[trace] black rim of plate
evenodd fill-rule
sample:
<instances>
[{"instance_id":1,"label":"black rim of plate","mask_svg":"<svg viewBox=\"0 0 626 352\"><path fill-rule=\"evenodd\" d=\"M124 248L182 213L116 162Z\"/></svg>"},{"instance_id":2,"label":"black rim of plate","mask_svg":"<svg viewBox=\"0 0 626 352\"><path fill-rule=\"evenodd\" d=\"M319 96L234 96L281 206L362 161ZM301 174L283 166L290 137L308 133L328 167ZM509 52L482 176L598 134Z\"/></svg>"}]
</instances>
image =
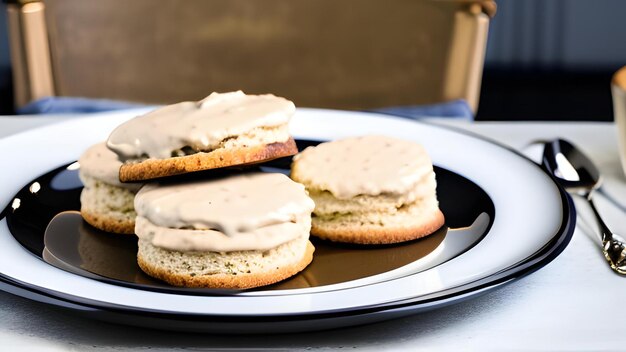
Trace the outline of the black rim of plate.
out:
<instances>
[{"instance_id":1,"label":"black rim of plate","mask_svg":"<svg viewBox=\"0 0 626 352\"><path fill-rule=\"evenodd\" d=\"M0 286L5 291L28 298L69 309L95 313L111 313L115 315L150 317L175 321L222 322L250 323L265 322L269 319L275 322L321 320L355 316L398 310L409 307L417 308L422 307L434 308L451 304L500 287L534 272L546 265L560 255L570 242L575 229L576 213L572 199L551 175L543 172L559 190L563 210L561 226L552 238L538 251L519 263L493 274L463 285L404 300L369 306L342 309L330 312L312 312L296 314L264 316L247 315L227 316L220 315L190 314L117 306L89 300L82 297L72 296L19 281L0 273ZM493 140L462 129L448 126L441 126L421 121L414 122L432 125L483 140L527 160L543 171L545 170L518 152ZM366 114L388 115L388 117L405 119L406 116L373 112L362 112ZM0 214L0 220L4 218L10 203Z\"/></svg>"}]
</instances>

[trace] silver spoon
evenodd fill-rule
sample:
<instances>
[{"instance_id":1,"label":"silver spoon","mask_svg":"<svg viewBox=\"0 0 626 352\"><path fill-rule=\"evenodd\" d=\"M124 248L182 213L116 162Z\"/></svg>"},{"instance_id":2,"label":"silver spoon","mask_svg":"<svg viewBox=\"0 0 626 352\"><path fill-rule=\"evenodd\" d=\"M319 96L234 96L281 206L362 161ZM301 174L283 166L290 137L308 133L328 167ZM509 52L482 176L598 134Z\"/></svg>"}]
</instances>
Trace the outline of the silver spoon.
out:
<instances>
[{"instance_id":1,"label":"silver spoon","mask_svg":"<svg viewBox=\"0 0 626 352\"><path fill-rule=\"evenodd\" d=\"M626 242L623 238L616 234L612 233L602 219L594 204L592 197L594 190L600 186L602 179L597 168L590 159L574 146L570 143L562 139L559 139L546 143L543 154L542 165L546 170L554 176L565 189L572 193L578 194L586 199L596 218L600 230L603 252L605 257L614 271L620 274L626 274Z\"/></svg>"}]
</instances>

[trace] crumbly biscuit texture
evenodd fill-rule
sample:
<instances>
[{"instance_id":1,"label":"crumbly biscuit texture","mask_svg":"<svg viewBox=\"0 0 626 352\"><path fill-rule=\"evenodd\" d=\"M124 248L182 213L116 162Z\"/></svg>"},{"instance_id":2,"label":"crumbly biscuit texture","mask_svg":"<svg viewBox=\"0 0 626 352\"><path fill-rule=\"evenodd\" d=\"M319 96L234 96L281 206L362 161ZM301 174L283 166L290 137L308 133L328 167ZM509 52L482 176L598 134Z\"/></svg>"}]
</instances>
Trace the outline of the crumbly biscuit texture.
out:
<instances>
[{"instance_id":1,"label":"crumbly biscuit texture","mask_svg":"<svg viewBox=\"0 0 626 352\"><path fill-rule=\"evenodd\" d=\"M135 193L127 188L114 186L85 175L81 175L81 179L84 183L84 187L81 193L81 214L85 221L91 225L103 231L122 234L134 234L136 212L133 205Z\"/></svg>"},{"instance_id":2,"label":"crumbly biscuit texture","mask_svg":"<svg viewBox=\"0 0 626 352\"><path fill-rule=\"evenodd\" d=\"M184 252L172 251L153 246L149 239L139 239L138 263L140 267L146 274L176 286L233 289L245 289L263 286L278 282L294 275L301 271L312 261L314 249L307 236L303 236L267 251L243 251L222 253L214 252Z\"/></svg>"},{"instance_id":3,"label":"crumbly biscuit texture","mask_svg":"<svg viewBox=\"0 0 626 352\"><path fill-rule=\"evenodd\" d=\"M444 225L444 215L437 206L419 204L423 202L416 203L404 206L392 212L384 211L365 211L354 213L325 215L325 216L313 216L311 234L323 239L338 242L373 245L378 244L390 244L414 240L429 235Z\"/></svg>"}]
</instances>

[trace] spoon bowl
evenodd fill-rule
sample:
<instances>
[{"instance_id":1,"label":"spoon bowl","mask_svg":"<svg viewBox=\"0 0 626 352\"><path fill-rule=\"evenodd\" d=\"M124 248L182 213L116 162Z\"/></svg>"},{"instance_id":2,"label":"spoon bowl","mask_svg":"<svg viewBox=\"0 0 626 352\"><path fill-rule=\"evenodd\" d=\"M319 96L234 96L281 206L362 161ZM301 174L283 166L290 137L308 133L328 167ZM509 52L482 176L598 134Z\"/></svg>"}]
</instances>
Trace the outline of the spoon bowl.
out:
<instances>
[{"instance_id":1,"label":"spoon bowl","mask_svg":"<svg viewBox=\"0 0 626 352\"><path fill-rule=\"evenodd\" d=\"M577 148L566 140L558 139L545 144L542 162L542 166L551 174L556 177L560 184L569 191L583 195L599 187L602 181L601 175L593 162Z\"/></svg>"},{"instance_id":2,"label":"spoon bowl","mask_svg":"<svg viewBox=\"0 0 626 352\"><path fill-rule=\"evenodd\" d=\"M567 141L560 139L545 143L542 161L542 165L567 191L580 195L586 199L595 216L601 235L603 253L611 268L619 274L626 274L626 241L620 236L612 233L602 219L596 208L592 198L594 191L601 185L602 179L597 167L583 152Z\"/></svg>"}]
</instances>

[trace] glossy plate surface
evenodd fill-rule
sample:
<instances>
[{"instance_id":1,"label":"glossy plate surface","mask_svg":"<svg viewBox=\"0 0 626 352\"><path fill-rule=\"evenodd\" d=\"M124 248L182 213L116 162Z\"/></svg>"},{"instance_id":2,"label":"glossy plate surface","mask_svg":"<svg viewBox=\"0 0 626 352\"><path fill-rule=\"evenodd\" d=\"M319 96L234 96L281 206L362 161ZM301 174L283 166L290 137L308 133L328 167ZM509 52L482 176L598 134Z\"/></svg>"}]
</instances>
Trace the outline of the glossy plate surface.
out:
<instances>
[{"instance_id":1,"label":"glossy plate surface","mask_svg":"<svg viewBox=\"0 0 626 352\"><path fill-rule=\"evenodd\" d=\"M93 316L129 323L157 327L166 322L173 328L183 328L193 321L200 331L226 331L235 325L239 331L280 331L305 330L350 325L391 318L450 303L497 286L543 265L559 253L567 243L573 230L573 211L567 197L541 169L528 160L508 150L481 139L444 128L376 114L324 110L300 109L291 124L292 133L296 138L308 140L330 140L350 136L369 134L384 134L419 142L425 146L437 166L472 182L488 195L496 208L493 223L484 239L465 253L439 266L420 272L363 284L308 292L295 290L259 290L223 296L196 296L136 289L90 279L63 271L46 263L19 244L8 230L6 219L0 220L0 244L5 254L0 259L0 274L5 290L47 302L95 312ZM19 202L13 198L30 180L75 160L90 145L106 138L111 129L138 113L129 111L96 115L16 135L0 140L0 158L5 165L15 165L13 172L0 174L0 203L9 204L8 211L19 211ZM451 212L462 208L453 206L445 215L454 218ZM463 199L463 193L451 194L451 199ZM133 322L124 320L129 316L135 317ZM268 319L277 324L267 324Z\"/></svg>"}]
</instances>

